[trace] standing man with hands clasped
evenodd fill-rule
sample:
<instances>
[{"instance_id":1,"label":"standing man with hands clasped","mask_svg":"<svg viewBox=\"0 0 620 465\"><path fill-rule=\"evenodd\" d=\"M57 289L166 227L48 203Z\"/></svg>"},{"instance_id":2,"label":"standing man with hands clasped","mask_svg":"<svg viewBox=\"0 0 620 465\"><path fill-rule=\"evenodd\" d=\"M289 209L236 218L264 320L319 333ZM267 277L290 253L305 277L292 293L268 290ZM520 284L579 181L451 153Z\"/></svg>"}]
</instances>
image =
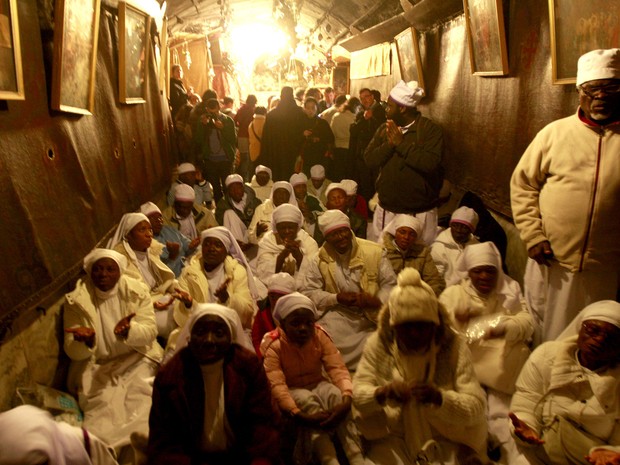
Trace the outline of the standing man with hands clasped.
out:
<instances>
[{"instance_id":1,"label":"standing man with hands clasped","mask_svg":"<svg viewBox=\"0 0 620 465\"><path fill-rule=\"evenodd\" d=\"M524 153L513 174L511 181L511 203L515 223L528 250L529 258L524 278L526 299L540 323L542 342L555 339L582 309L590 303L608 299L617 300L620 263L620 232L617 218L620 204L620 48L588 52L579 58L576 83L579 96L579 107L576 114L550 123L539 132Z\"/></svg>"}]
</instances>

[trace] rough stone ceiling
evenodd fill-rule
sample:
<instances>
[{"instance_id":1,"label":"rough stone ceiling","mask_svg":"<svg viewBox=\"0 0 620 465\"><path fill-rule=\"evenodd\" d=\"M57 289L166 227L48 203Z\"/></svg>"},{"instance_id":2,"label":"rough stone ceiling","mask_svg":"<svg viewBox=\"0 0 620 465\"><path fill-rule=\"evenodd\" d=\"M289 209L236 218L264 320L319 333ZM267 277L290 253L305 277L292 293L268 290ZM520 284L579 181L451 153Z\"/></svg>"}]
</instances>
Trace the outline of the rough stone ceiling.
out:
<instances>
[{"instance_id":1,"label":"rough stone ceiling","mask_svg":"<svg viewBox=\"0 0 620 465\"><path fill-rule=\"evenodd\" d=\"M274 21L291 36L296 35L298 40L308 42L319 50L328 51L336 45L386 22L394 22L395 17L399 19L397 28L404 29L407 24L403 17L403 10L400 0L167 0L166 16L168 17L168 28L173 36L188 33L208 34L219 30L231 23L247 22L249 18L253 21ZM305 32L295 34L296 26ZM414 5L418 1L405 0Z\"/></svg>"}]
</instances>

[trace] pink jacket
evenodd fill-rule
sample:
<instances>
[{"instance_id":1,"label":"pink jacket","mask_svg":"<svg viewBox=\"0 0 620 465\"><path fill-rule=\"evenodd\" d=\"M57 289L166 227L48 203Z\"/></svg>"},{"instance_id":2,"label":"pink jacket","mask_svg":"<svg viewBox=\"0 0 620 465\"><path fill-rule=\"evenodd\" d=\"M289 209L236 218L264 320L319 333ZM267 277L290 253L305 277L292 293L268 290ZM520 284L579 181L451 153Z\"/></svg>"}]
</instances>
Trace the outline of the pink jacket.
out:
<instances>
[{"instance_id":1,"label":"pink jacket","mask_svg":"<svg viewBox=\"0 0 620 465\"><path fill-rule=\"evenodd\" d=\"M300 411L289 392L289 388L302 388L311 390L323 381L330 381L339 388L343 396L352 396L352 380L340 353L327 333L319 325L315 325L315 337L302 347L295 346L287 340L286 335L282 329L278 328L266 334L261 345L261 352L264 356L264 365L266 373L271 385L272 395L277 402L281 410L293 414ZM324 375L323 368L329 377L328 380Z\"/></svg>"}]
</instances>

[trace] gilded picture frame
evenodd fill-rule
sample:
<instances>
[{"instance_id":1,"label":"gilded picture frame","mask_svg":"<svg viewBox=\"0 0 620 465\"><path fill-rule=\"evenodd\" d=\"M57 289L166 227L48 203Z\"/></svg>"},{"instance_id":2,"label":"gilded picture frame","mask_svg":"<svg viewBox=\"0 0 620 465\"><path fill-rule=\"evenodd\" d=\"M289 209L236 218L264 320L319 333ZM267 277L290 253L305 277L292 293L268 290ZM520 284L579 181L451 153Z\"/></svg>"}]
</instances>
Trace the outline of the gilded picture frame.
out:
<instances>
[{"instance_id":1,"label":"gilded picture frame","mask_svg":"<svg viewBox=\"0 0 620 465\"><path fill-rule=\"evenodd\" d=\"M394 38L397 52L401 77L405 82L416 81L421 89L425 89L419 43L416 28L410 27L400 33Z\"/></svg>"},{"instance_id":2,"label":"gilded picture frame","mask_svg":"<svg viewBox=\"0 0 620 465\"><path fill-rule=\"evenodd\" d=\"M0 0L0 100L25 100L25 95L23 79L22 56L20 42L18 13L17 0Z\"/></svg>"},{"instance_id":3,"label":"gilded picture frame","mask_svg":"<svg viewBox=\"0 0 620 465\"><path fill-rule=\"evenodd\" d=\"M150 50L149 40L151 16L141 10L124 2L119 2L119 77L119 99L121 103L130 104L146 103L147 94L147 81Z\"/></svg>"},{"instance_id":4,"label":"gilded picture frame","mask_svg":"<svg viewBox=\"0 0 620 465\"><path fill-rule=\"evenodd\" d=\"M509 67L502 0L463 0L470 60L472 74L482 76L504 76L509 74Z\"/></svg>"},{"instance_id":5,"label":"gilded picture frame","mask_svg":"<svg viewBox=\"0 0 620 465\"><path fill-rule=\"evenodd\" d=\"M577 62L580 56L589 51L599 49L620 48L620 9L616 0L590 0L586 2L575 0L548 0L549 10L552 63L552 84L576 84Z\"/></svg>"},{"instance_id":6,"label":"gilded picture frame","mask_svg":"<svg viewBox=\"0 0 620 465\"><path fill-rule=\"evenodd\" d=\"M100 12L100 0L56 0L55 13L54 52L51 105L53 109L77 114L90 115L94 114L97 55Z\"/></svg>"}]
</instances>

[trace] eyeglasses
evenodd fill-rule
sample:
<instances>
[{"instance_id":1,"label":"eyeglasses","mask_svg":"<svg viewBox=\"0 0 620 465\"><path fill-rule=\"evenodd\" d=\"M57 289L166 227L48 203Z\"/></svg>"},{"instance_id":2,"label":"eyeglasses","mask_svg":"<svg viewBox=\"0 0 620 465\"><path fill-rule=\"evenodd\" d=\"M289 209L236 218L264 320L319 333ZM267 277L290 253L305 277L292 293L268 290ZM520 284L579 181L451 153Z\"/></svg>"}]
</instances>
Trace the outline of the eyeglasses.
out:
<instances>
[{"instance_id":1,"label":"eyeglasses","mask_svg":"<svg viewBox=\"0 0 620 465\"><path fill-rule=\"evenodd\" d=\"M591 321L586 321L582 323L582 328L589 337L596 338L601 337L605 339L616 338L616 339L620 338L620 331L616 330L610 330L604 326L602 326Z\"/></svg>"},{"instance_id":2,"label":"eyeglasses","mask_svg":"<svg viewBox=\"0 0 620 465\"><path fill-rule=\"evenodd\" d=\"M614 96L620 92L620 84L611 84L603 86L590 86L582 85L577 88L587 96L593 99L598 95L603 94L607 96Z\"/></svg>"}]
</instances>

